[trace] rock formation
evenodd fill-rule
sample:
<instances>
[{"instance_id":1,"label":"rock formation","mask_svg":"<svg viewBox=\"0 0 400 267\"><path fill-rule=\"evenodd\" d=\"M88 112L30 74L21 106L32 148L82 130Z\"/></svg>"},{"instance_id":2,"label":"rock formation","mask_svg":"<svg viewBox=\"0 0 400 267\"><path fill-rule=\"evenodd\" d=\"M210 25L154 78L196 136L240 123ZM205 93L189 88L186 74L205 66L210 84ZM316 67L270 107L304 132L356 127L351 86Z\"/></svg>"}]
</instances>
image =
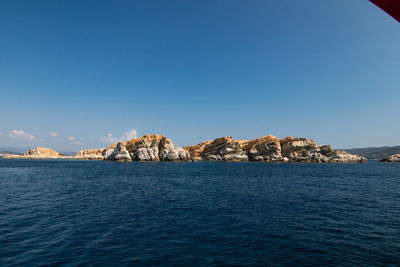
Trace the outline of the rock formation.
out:
<instances>
[{"instance_id":1,"label":"rock formation","mask_svg":"<svg viewBox=\"0 0 400 267\"><path fill-rule=\"evenodd\" d=\"M278 161L282 160L282 156L280 142L279 138L270 135L249 141L243 143L243 150L248 154L249 160L254 161L267 161L269 162L274 161Z\"/></svg>"},{"instance_id":2,"label":"rock formation","mask_svg":"<svg viewBox=\"0 0 400 267\"><path fill-rule=\"evenodd\" d=\"M253 161L282 162L367 162L366 158L359 156L350 154L344 151L334 151L330 145L319 146L312 140L304 138L287 137L281 140L273 136L270 135L249 141L241 140L234 140L230 137L226 137L218 138L213 141L207 141L194 146L185 147L191 158L197 160L220 161L244 161L248 160Z\"/></svg>"},{"instance_id":3,"label":"rock formation","mask_svg":"<svg viewBox=\"0 0 400 267\"><path fill-rule=\"evenodd\" d=\"M174 148L164 149L163 152L160 153L159 158L162 161L186 161L190 159L190 157L186 150L180 147L178 148Z\"/></svg>"},{"instance_id":4,"label":"rock formation","mask_svg":"<svg viewBox=\"0 0 400 267\"><path fill-rule=\"evenodd\" d=\"M80 150L75 156L76 159L93 160L104 160L104 158L103 154L105 150L104 148L100 149L94 149Z\"/></svg>"},{"instance_id":5,"label":"rock formation","mask_svg":"<svg viewBox=\"0 0 400 267\"><path fill-rule=\"evenodd\" d=\"M3 158L17 158L34 159L38 158L39 159L43 159L62 158L67 158L67 157L49 148L39 147L35 148L37 149L27 149L24 153L23 155L13 155L11 154L3 156Z\"/></svg>"},{"instance_id":6,"label":"rock formation","mask_svg":"<svg viewBox=\"0 0 400 267\"><path fill-rule=\"evenodd\" d=\"M396 155L392 155L386 158L381 159L380 161L383 162L400 162L400 154L394 154Z\"/></svg>"},{"instance_id":7,"label":"rock formation","mask_svg":"<svg viewBox=\"0 0 400 267\"><path fill-rule=\"evenodd\" d=\"M187 152L189 156L192 161L197 161L202 160L202 159L201 155L205 147L206 146L212 142L210 141L205 141L196 145L184 147L183 149Z\"/></svg>"},{"instance_id":8,"label":"rock formation","mask_svg":"<svg viewBox=\"0 0 400 267\"><path fill-rule=\"evenodd\" d=\"M105 160L114 161L128 161L132 160L132 159L128 151L125 146L121 143L118 143L116 147L114 148L107 148L103 153L104 158Z\"/></svg>"},{"instance_id":9,"label":"rock formation","mask_svg":"<svg viewBox=\"0 0 400 267\"><path fill-rule=\"evenodd\" d=\"M162 135L145 135L142 137L133 139L128 141L124 143L116 143L110 146L106 149L106 153L105 158L109 160L113 160L110 158L108 158L108 154L119 145L125 148L130 158L129 160L125 155L123 160L148 161L184 161L189 160L188 153L182 148L175 148L172 141L168 138Z\"/></svg>"},{"instance_id":10,"label":"rock formation","mask_svg":"<svg viewBox=\"0 0 400 267\"><path fill-rule=\"evenodd\" d=\"M63 155L49 148L39 147L35 148L37 149L29 149L25 151L24 156L30 156L47 157L56 157L63 156Z\"/></svg>"},{"instance_id":11,"label":"rock formation","mask_svg":"<svg viewBox=\"0 0 400 267\"><path fill-rule=\"evenodd\" d=\"M201 160L208 161L254 161L277 162L332 162L345 163L368 162L365 157L350 154L344 151L338 150L333 150L331 145L318 145L312 140L304 138L289 137L282 139L270 135L251 140L235 140L231 137L223 137L210 141L205 141L194 146L180 147L175 148L173 142L168 138L162 135L145 135L141 137L133 139L123 143L119 142L111 145L107 148L97 149L81 150L73 157L67 157L49 148L43 148L29 149L22 155L5 155L4 158L69 158L91 160L128 161L197 161ZM400 154L396 154L381 161L400 161Z\"/></svg>"},{"instance_id":12,"label":"rock formation","mask_svg":"<svg viewBox=\"0 0 400 267\"><path fill-rule=\"evenodd\" d=\"M249 156L244 152L240 143L232 139L232 137L222 137L216 139L208 144L204 146L204 148L200 155L203 160L212 161L247 161Z\"/></svg>"}]
</instances>

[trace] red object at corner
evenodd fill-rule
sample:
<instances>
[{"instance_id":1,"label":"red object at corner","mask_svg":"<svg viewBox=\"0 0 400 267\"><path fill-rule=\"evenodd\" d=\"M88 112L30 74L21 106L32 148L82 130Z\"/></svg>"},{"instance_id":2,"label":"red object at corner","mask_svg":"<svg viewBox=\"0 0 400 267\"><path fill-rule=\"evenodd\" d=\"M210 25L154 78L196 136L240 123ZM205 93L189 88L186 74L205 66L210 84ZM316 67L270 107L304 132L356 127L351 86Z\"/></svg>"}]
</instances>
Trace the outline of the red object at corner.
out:
<instances>
[{"instance_id":1,"label":"red object at corner","mask_svg":"<svg viewBox=\"0 0 400 267\"><path fill-rule=\"evenodd\" d=\"M400 22L400 0L369 0L373 3L379 7L394 18L399 22Z\"/></svg>"}]
</instances>

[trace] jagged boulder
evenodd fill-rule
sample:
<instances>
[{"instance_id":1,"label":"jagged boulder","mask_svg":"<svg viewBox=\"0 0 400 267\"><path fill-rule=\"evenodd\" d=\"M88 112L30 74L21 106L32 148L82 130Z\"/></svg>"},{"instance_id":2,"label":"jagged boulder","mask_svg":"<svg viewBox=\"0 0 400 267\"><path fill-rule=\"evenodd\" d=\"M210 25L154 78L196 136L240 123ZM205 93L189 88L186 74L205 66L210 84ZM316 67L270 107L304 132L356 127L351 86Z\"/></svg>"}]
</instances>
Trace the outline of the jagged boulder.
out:
<instances>
[{"instance_id":1,"label":"jagged boulder","mask_svg":"<svg viewBox=\"0 0 400 267\"><path fill-rule=\"evenodd\" d=\"M388 157L384 158L379 161L384 162L400 162L400 154L394 154L396 155L392 155Z\"/></svg>"},{"instance_id":2,"label":"jagged boulder","mask_svg":"<svg viewBox=\"0 0 400 267\"><path fill-rule=\"evenodd\" d=\"M203 152L201 153L201 157L203 160L216 161L247 161L248 157L246 153L242 150L242 147L240 143L232 139L232 137L222 137L216 139L210 143L205 146Z\"/></svg>"},{"instance_id":3,"label":"jagged boulder","mask_svg":"<svg viewBox=\"0 0 400 267\"><path fill-rule=\"evenodd\" d=\"M282 157L286 157L290 161L312 161L312 158L317 155L312 155L319 152L317 144L312 140L303 138L288 137L280 141Z\"/></svg>"},{"instance_id":4,"label":"jagged boulder","mask_svg":"<svg viewBox=\"0 0 400 267\"><path fill-rule=\"evenodd\" d=\"M130 153L130 154L133 160L142 161L159 161L159 157L158 153L159 153L158 147L148 147L150 148L143 147L139 147L141 148L137 148Z\"/></svg>"},{"instance_id":5,"label":"jagged boulder","mask_svg":"<svg viewBox=\"0 0 400 267\"><path fill-rule=\"evenodd\" d=\"M174 148L173 142L168 138L162 135L144 135L144 136L130 140L124 143L123 144L128 151L132 160L145 161L159 161L159 154L165 150ZM117 146L117 142L109 147L110 148L114 148Z\"/></svg>"},{"instance_id":6,"label":"jagged boulder","mask_svg":"<svg viewBox=\"0 0 400 267\"><path fill-rule=\"evenodd\" d=\"M165 161L186 161L190 159L190 155L186 152L186 150L180 147L179 148L175 148L165 149L159 155L160 160Z\"/></svg>"},{"instance_id":7,"label":"jagged boulder","mask_svg":"<svg viewBox=\"0 0 400 267\"><path fill-rule=\"evenodd\" d=\"M254 161L282 161L282 156L280 142L279 138L269 135L260 138L249 141L243 143L243 150L248 153L249 160Z\"/></svg>"},{"instance_id":8,"label":"jagged boulder","mask_svg":"<svg viewBox=\"0 0 400 267\"><path fill-rule=\"evenodd\" d=\"M128 151L125 146L121 143L118 143L115 149L109 148L104 151L104 156L105 160L114 161L128 161L132 160L130 155Z\"/></svg>"}]
</instances>

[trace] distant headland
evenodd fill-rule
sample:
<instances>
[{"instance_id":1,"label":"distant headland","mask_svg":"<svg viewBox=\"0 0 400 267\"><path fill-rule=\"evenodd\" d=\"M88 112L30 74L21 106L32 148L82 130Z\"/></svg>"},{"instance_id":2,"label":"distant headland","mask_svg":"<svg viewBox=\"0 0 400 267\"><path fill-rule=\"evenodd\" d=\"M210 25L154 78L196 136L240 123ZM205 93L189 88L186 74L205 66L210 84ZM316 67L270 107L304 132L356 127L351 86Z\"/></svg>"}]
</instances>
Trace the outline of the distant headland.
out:
<instances>
[{"instance_id":1,"label":"distant headland","mask_svg":"<svg viewBox=\"0 0 400 267\"><path fill-rule=\"evenodd\" d=\"M91 160L124 161L252 161L275 162L321 162L358 163L367 162L366 158L362 156L354 155L342 150L333 150L331 145L318 145L312 140L305 138L288 137L284 139L280 139L274 136L269 135L252 140L235 140L227 136L208 141L205 141L196 145L183 147L174 147L172 140L162 135L145 135L141 137L133 139L123 143L119 142L111 145L105 148L80 150L75 156L66 156L48 148L39 147L35 149L27 149L23 155L3 155L3 158L26 159L58 159L56 158Z\"/></svg>"}]
</instances>

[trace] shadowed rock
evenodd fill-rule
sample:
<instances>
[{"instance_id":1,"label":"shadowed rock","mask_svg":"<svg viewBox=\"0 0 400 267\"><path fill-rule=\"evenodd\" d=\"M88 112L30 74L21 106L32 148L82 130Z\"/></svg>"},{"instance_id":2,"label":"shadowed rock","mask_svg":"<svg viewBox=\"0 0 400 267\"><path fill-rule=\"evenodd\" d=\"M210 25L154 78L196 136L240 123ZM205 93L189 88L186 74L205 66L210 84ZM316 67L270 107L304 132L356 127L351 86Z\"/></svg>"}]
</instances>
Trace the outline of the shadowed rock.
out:
<instances>
[{"instance_id":1,"label":"shadowed rock","mask_svg":"<svg viewBox=\"0 0 400 267\"><path fill-rule=\"evenodd\" d=\"M400 162L400 154L394 154L396 155L392 155L388 157L384 158L379 161L384 162Z\"/></svg>"}]
</instances>

